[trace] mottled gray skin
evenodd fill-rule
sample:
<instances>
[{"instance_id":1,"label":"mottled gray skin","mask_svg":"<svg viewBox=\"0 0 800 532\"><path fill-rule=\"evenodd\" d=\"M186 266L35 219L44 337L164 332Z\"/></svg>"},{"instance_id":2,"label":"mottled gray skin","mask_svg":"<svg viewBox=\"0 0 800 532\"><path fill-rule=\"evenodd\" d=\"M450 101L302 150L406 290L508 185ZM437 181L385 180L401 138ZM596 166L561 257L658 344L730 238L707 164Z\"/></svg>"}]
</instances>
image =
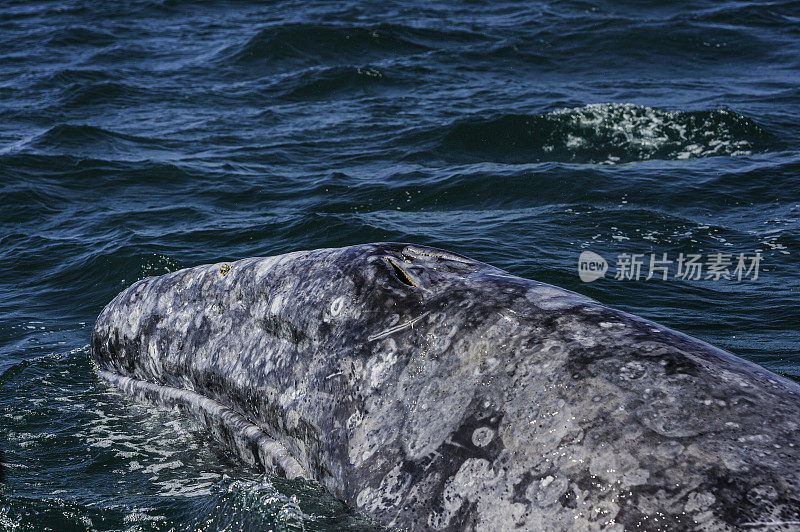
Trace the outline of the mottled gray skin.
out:
<instances>
[{"instance_id":1,"label":"mottled gray skin","mask_svg":"<svg viewBox=\"0 0 800 532\"><path fill-rule=\"evenodd\" d=\"M769 530L796 529L800 520L800 386L710 345L556 287L510 275L502 270L436 249L399 244L372 244L259 258L196 267L141 281L121 293L97 318L91 350L104 378L135 394L190 409L247 461L284 474L318 480L337 496L384 525L414 529L549 530L734 529L772 522Z\"/></svg>"}]
</instances>

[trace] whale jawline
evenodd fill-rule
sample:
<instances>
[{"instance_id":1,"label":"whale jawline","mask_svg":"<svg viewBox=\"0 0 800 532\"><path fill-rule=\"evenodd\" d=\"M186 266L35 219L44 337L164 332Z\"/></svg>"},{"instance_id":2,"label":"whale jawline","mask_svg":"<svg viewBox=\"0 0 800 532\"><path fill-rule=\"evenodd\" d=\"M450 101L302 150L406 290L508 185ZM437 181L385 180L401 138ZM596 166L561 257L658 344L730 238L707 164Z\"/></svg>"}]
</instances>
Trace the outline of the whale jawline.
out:
<instances>
[{"instance_id":1,"label":"whale jawline","mask_svg":"<svg viewBox=\"0 0 800 532\"><path fill-rule=\"evenodd\" d=\"M150 402L167 406L175 406L189 413L196 419L205 424L216 438L233 450L249 465L292 479L296 478L311 479L311 475L283 445L245 417L220 403L203 395L190 390L157 384L114 373L106 370L98 369L98 374L103 380L133 396Z\"/></svg>"}]
</instances>

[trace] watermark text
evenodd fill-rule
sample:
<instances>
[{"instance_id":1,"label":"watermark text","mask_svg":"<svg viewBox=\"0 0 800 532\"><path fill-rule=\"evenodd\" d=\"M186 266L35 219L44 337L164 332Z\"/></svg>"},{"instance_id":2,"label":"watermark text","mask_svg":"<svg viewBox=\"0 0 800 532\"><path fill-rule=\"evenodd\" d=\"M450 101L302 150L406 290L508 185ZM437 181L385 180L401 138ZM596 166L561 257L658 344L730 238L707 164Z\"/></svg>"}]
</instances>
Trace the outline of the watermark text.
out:
<instances>
[{"instance_id":1,"label":"watermark text","mask_svg":"<svg viewBox=\"0 0 800 532\"><path fill-rule=\"evenodd\" d=\"M680 253L671 255L667 253L622 253L617 255L613 270L615 280L655 280L666 281L671 278L692 281L754 281L758 279L762 256L759 251L751 254L714 252L705 254L695 253ZM597 253L586 250L580 254L578 261L578 273L582 281L589 282L605 277L610 268L607 260Z\"/></svg>"}]
</instances>

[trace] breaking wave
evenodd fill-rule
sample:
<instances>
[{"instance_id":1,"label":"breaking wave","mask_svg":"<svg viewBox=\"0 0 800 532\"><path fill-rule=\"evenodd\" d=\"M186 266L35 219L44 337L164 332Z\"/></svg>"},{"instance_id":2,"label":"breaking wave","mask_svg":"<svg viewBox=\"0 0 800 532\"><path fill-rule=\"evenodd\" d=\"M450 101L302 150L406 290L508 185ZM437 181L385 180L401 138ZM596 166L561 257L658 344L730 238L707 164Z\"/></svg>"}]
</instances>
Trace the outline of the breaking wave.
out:
<instances>
[{"instance_id":1,"label":"breaking wave","mask_svg":"<svg viewBox=\"0 0 800 532\"><path fill-rule=\"evenodd\" d=\"M688 112L666 110L630 104L596 104L533 115L508 115L486 120L467 120L453 124L445 134L440 146L443 153L469 158L502 162L538 162L543 161L614 164L657 159L672 160L718 156L739 156L768 150L775 143L772 135L751 119L727 108Z\"/></svg>"}]
</instances>

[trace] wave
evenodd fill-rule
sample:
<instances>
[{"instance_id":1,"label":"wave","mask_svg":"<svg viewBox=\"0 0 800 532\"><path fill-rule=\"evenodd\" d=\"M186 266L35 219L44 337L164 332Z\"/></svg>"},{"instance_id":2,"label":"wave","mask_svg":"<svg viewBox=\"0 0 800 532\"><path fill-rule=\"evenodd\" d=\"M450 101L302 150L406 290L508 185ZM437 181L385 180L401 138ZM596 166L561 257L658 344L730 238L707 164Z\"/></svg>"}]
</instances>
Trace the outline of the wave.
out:
<instances>
[{"instance_id":1,"label":"wave","mask_svg":"<svg viewBox=\"0 0 800 532\"><path fill-rule=\"evenodd\" d=\"M267 60L271 61L289 59L323 58L339 55L367 54L379 52L389 53L422 51L427 48L402 37L398 32L388 27L372 30L367 28L355 27L346 28L318 25L303 25L299 24L261 30L244 45L228 54L226 59L239 63Z\"/></svg>"},{"instance_id":2,"label":"wave","mask_svg":"<svg viewBox=\"0 0 800 532\"><path fill-rule=\"evenodd\" d=\"M242 45L228 48L221 53L220 59L225 63L241 64L287 60L324 60L355 57L371 59L384 56L394 56L425 52L439 46L443 43L466 42L481 38L476 34L462 31L425 29L384 23L373 27L350 26L346 27L316 24L291 24L263 29Z\"/></svg>"},{"instance_id":3,"label":"wave","mask_svg":"<svg viewBox=\"0 0 800 532\"><path fill-rule=\"evenodd\" d=\"M768 150L775 145L774 137L751 119L728 109L686 112L672 111L629 104L596 104L533 115L506 115L489 119L468 119L451 125L445 132L437 150L442 156L513 163L528 162L562 162L615 164L656 159L677 160L702 157L747 155Z\"/></svg>"},{"instance_id":4,"label":"wave","mask_svg":"<svg viewBox=\"0 0 800 532\"><path fill-rule=\"evenodd\" d=\"M725 24L734 26L741 25L744 20L748 26L777 27L787 27L797 23L796 1L792 0L776 1L769 1L723 4L716 5L711 4L709 8L690 15L683 15L676 17L676 21L687 19L693 21L699 21L719 25Z\"/></svg>"},{"instance_id":5,"label":"wave","mask_svg":"<svg viewBox=\"0 0 800 532\"><path fill-rule=\"evenodd\" d=\"M124 83L108 81L88 83L72 83L64 89L57 105L67 107L89 105L100 105L115 101L125 103L134 103L139 95L140 89Z\"/></svg>"},{"instance_id":6,"label":"wave","mask_svg":"<svg viewBox=\"0 0 800 532\"><path fill-rule=\"evenodd\" d=\"M622 18L607 20L603 22L587 21L587 26L567 29L555 38L560 56L571 63L571 56L580 61L591 59L590 64L601 65L624 62L627 57L647 58L647 62L658 62L663 66L670 64L683 69L692 68L699 63L707 64L713 68L719 67L718 62L722 60L761 61L769 57L770 50L759 35L736 28L710 24L688 22L677 24L673 22L635 21ZM586 31L596 26L601 28L587 35ZM630 62L632 67L641 68L641 63ZM620 58L620 50L626 50L624 58Z\"/></svg>"},{"instance_id":7,"label":"wave","mask_svg":"<svg viewBox=\"0 0 800 532\"><path fill-rule=\"evenodd\" d=\"M69 45L94 46L102 46L110 44L116 40L116 36L106 31L82 26L73 26L59 29L52 34L47 41L47 44L60 46Z\"/></svg>"},{"instance_id":8,"label":"wave","mask_svg":"<svg viewBox=\"0 0 800 532\"><path fill-rule=\"evenodd\" d=\"M250 480L238 480L220 483L214 486L211 499L203 500L204 506L197 508L191 528L198 530L216 530L225 531L241 529L241 523L248 523L246 528L256 530L260 525L263 529L274 528L282 530L304 530L306 523L313 521L313 516L304 514L300 508L296 497L288 497L275 488L266 476L261 482Z\"/></svg>"},{"instance_id":9,"label":"wave","mask_svg":"<svg viewBox=\"0 0 800 532\"><path fill-rule=\"evenodd\" d=\"M283 82L284 98L306 100L313 98L319 98L331 96L343 92L347 93L367 89L386 82L386 77L382 71L373 67L333 67L320 70L316 69L305 72L289 83Z\"/></svg>"},{"instance_id":10,"label":"wave","mask_svg":"<svg viewBox=\"0 0 800 532\"><path fill-rule=\"evenodd\" d=\"M158 154L175 157L174 151L177 147L177 143L172 143L168 141L121 133L90 125L80 124L59 124L50 128L28 141L22 146L22 150L32 149L47 152L56 151L61 152L68 151L75 155L95 155L99 158L108 160L109 156L126 157L137 159L156 156Z\"/></svg>"},{"instance_id":11,"label":"wave","mask_svg":"<svg viewBox=\"0 0 800 532\"><path fill-rule=\"evenodd\" d=\"M318 483L301 480L288 481L277 477L265 476L258 480L223 480L212 488L210 497L202 500L192 509L193 513L186 529L231 531L248 530L356 530L366 532L384 530L368 518L359 514L334 497ZM313 505L300 505L309 500L315 501Z\"/></svg>"},{"instance_id":12,"label":"wave","mask_svg":"<svg viewBox=\"0 0 800 532\"><path fill-rule=\"evenodd\" d=\"M69 68L58 69L48 73L42 79L39 86L44 89L49 89L52 84L63 85L102 82L110 80L113 77L107 69L79 68L67 67Z\"/></svg>"}]
</instances>

